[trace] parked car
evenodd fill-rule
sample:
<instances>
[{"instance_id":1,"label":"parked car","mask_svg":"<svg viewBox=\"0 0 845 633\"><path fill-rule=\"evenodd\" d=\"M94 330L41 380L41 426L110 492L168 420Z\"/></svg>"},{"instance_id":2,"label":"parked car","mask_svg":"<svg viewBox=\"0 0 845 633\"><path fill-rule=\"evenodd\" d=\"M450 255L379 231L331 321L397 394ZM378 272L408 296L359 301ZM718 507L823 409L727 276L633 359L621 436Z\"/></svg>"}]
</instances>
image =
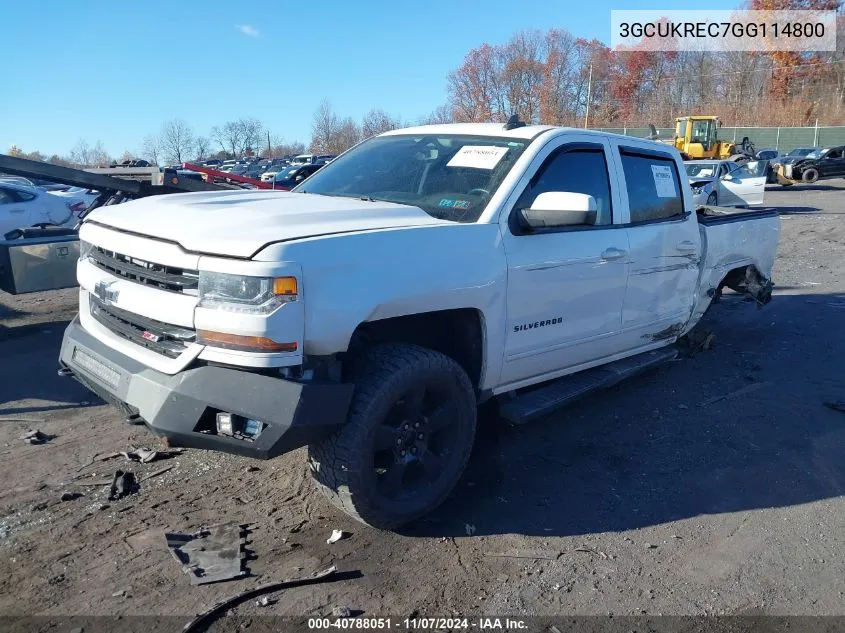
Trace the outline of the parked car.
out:
<instances>
[{"instance_id":1,"label":"parked car","mask_svg":"<svg viewBox=\"0 0 845 633\"><path fill-rule=\"evenodd\" d=\"M118 163L114 162L109 166L113 168L118 167L151 167L152 165L149 161L142 159L128 159Z\"/></svg>"},{"instance_id":2,"label":"parked car","mask_svg":"<svg viewBox=\"0 0 845 633\"><path fill-rule=\"evenodd\" d=\"M758 206L763 204L765 190L767 161L757 161L738 163L728 160L696 160L684 162L695 206Z\"/></svg>"},{"instance_id":3,"label":"parked car","mask_svg":"<svg viewBox=\"0 0 845 633\"><path fill-rule=\"evenodd\" d=\"M321 164L312 164L300 165L292 164L278 172L272 179L273 185L273 189L291 189L313 174L320 170L324 166Z\"/></svg>"},{"instance_id":4,"label":"parked car","mask_svg":"<svg viewBox=\"0 0 845 633\"><path fill-rule=\"evenodd\" d=\"M80 228L79 313L65 330L59 358L62 375L72 376L174 446L200 447L265 460L307 445L309 470L328 500L357 520L382 529L395 529L438 508L459 481L474 444L478 404L490 400L511 423L526 422L655 365L677 358L676 341L692 330L725 287L768 303L781 222L776 212L695 209L679 151L648 140L587 130L510 123L439 125L391 131L367 140L322 168L283 197L260 191L217 191L185 196L152 196L94 210ZM578 485L570 476L553 485Z\"/></svg>"},{"instance_id":5,"label":"parked car","mask_svg":"<svg viewBox=\"0 0 845 633\"><path fill-rule=\"evenodd\" d=\"M203 165L208 167L215 168L219 168L219 166L224 162L220 159L210 159L202 162Z\"/></svg>"},{"instance_id":6,"label":"parked car","mask_svg":"<svg viewBox=\"0 0 845 633\"><path fill-rule=\"evenodd\" d=\"M57 191L49 192L53 195L64 198L84 201L86 210L99 196L100 192L94 189L88 189L80 187L72 187L64 191Z\"/></svg>"},{"instance_id":7,"label":"parked car","mask_svg":"<svg viewBox=\"0 0 845 633\"><path fill-rule=\"evenodd\" d=\"M73 227L77 223L78 215L88 207L82 199L62 196L33 187L7 181L0 183L0 238L16 229L42 225Z\"/></svg>"},{"instance_id":8,"label":"parked car","mask_svg":"<svg viewBox=\"0 0 845 633\"><path fill-rule=\"evenodd\" d=\"M793 181L800 181L806 183L813 183L821 179L840 177L845 176L845 146L837 146L813 151L806 155L788 163L784 162L782 168L784 177Z\"/></svg>"}]
</instances>

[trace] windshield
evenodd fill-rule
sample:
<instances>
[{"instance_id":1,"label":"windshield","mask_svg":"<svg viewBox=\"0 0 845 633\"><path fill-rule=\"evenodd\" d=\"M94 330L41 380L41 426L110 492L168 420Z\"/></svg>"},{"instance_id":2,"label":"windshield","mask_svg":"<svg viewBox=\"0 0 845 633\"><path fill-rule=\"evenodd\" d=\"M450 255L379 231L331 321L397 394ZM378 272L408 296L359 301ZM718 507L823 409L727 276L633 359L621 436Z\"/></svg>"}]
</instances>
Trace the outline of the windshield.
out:
<instances>
[{"instance_id":1,"label":"windshield","mask_svg":"<svg viewBox=\"0 0 845 633\"><path fill-rule=\"evenodd\" d=\"M330 163L294 190L298 192L376 200L416 206L434 217L459 222L476 222L482 211L530 140L483 136L449 135L426 136L390 135L369 139Z\"/></svg>"},{"instance_id":2,"label":"windshield","mask_svg":"<svg viewBox=\"0 0 845 633\"><path fill-rule=\"evenodd\" d=\"M790 156L807 156L817 150L810 148L796 148L789 153Z\"/></svg>"},{"instance_id":3,"label":"windshield","mask_svg":"<svg viewBox=\"0 0 845 633\"><path fill-rule=\"evenodd\" d=\"M827 150L814 150L805 155L807 158L814 159L820 158Z\"/></svg>"},{"instance_id":4,"label":"windshield","mask_svg":"<svg viewBox=\"0 0 845 633\"><path fill-rule=\"evenodd\" d=\"M698 162L694 163L686 164L686 171L688 176L692 178L710 178L715 177L718 166L718 163L703 163Z\"/></svg>"},{"instance_id":5,"label":"windshield","mask_svg":"<svg viewBox=\"0 0 845 633\"><path fill-rule=\"evenodd\" d=\"M274 178L275 181L283 181L293 177L300 168L301 170L301 166L291 166L287 167L281 168Z\"/></svg>"}]
</instances>

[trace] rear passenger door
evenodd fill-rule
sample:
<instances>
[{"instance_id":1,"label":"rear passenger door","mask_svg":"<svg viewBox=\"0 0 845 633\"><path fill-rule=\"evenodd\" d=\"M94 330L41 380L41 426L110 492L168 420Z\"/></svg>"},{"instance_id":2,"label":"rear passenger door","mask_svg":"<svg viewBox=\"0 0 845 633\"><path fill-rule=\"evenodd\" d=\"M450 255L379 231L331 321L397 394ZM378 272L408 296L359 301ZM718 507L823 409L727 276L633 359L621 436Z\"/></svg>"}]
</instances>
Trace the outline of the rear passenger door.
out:
<instances>
[{"instance_id":1,"label":"rear passenger door","mask_svg":"<svg viewBox=\"0 0 845 633\"><path fill-rule=\"evenodd\" d=\"M626 222L629 246L629 276L622 308L622 330L627 350L645 347L658 341L672 339L689 318L698 281L701 242L696 217L689 210L693 208L690 189L682 185L680 168L673 155L650 147L627 145L623 142L616 145L614 157L619 163L622 181L621 194L625 198Z\"/></svg>"},{"instance_id":2,"label":"rear passenger door","mask_svg":"<svg viewBox=\"0 0 845 633\"><path fill-rule=\"evenodd\" d=\"M31 220L33 205L18 198L16 189L0 187L0 240L7 233L16 229L28 227L34 223Z\"/></svg>"}]
</instances>

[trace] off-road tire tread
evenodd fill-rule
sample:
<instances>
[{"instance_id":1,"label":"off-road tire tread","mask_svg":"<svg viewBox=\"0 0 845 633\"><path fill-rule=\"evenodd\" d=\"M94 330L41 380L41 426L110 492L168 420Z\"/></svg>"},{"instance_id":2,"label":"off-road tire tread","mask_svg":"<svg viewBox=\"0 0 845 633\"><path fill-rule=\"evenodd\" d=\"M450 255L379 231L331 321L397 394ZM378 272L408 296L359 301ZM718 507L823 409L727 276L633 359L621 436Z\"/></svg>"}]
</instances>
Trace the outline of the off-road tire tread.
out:
<instances>
[{"instance_id":1,"label":"off-road tire tread","mask_svg":"<svg viewBox=\"0 0 845 633\"><path fill-rule=\"evenodd\" d=\"M309 465L315 485L331 503L360 522L382 529L394 529L425 514L428 510L400 521L376 508L361 492L362 464L356 462L356 455L367 454L367 433L370 422L370 410L390 403L378 402L395 396L391 391L396 381L409 372L434 372L452 374L466 397L466 414L472 426L471 439L474 435L477 414L475 392L468 376L456 361L441 353L414 345L388 343L377 345L367 351L357 365L353 379L356 385L346 424L336 433L324 440L308 446ZM473 448L471 440L466 446L456 447L461 453L461 473ZM448 490L426 505L431 509L441 504L451 491Z\"/></svg>"}]
</instances>

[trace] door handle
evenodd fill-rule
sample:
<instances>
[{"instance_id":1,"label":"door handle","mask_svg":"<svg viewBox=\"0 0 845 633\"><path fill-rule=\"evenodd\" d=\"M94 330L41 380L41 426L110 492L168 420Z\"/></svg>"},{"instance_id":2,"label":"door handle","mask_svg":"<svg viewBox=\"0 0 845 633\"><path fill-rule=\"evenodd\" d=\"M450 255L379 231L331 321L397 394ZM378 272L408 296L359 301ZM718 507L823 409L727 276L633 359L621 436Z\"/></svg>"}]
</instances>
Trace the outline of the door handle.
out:
<instances>
[{"instance_id":1,"label":"door handle","mask_svg":"<svg viewBox=\"0 0 845 633\"><path fill-rule=\"evenodd\" d=\"M683 241L678 243L676 247L677 251L687 252L694 251L696 248L695 244L691 241Z\"/></svg>"},{"instance_id":2,"label":"door handle","mask_svg":"<svg viewBox=\"0 0 845 633\"><path fill-rule=\"evenodd\" d=\"M621 259L627 255L627 251L621 250L613 247L607 249L601 253L601 259L606 261L615 260Z\"/></svg>"}]
</instances>

